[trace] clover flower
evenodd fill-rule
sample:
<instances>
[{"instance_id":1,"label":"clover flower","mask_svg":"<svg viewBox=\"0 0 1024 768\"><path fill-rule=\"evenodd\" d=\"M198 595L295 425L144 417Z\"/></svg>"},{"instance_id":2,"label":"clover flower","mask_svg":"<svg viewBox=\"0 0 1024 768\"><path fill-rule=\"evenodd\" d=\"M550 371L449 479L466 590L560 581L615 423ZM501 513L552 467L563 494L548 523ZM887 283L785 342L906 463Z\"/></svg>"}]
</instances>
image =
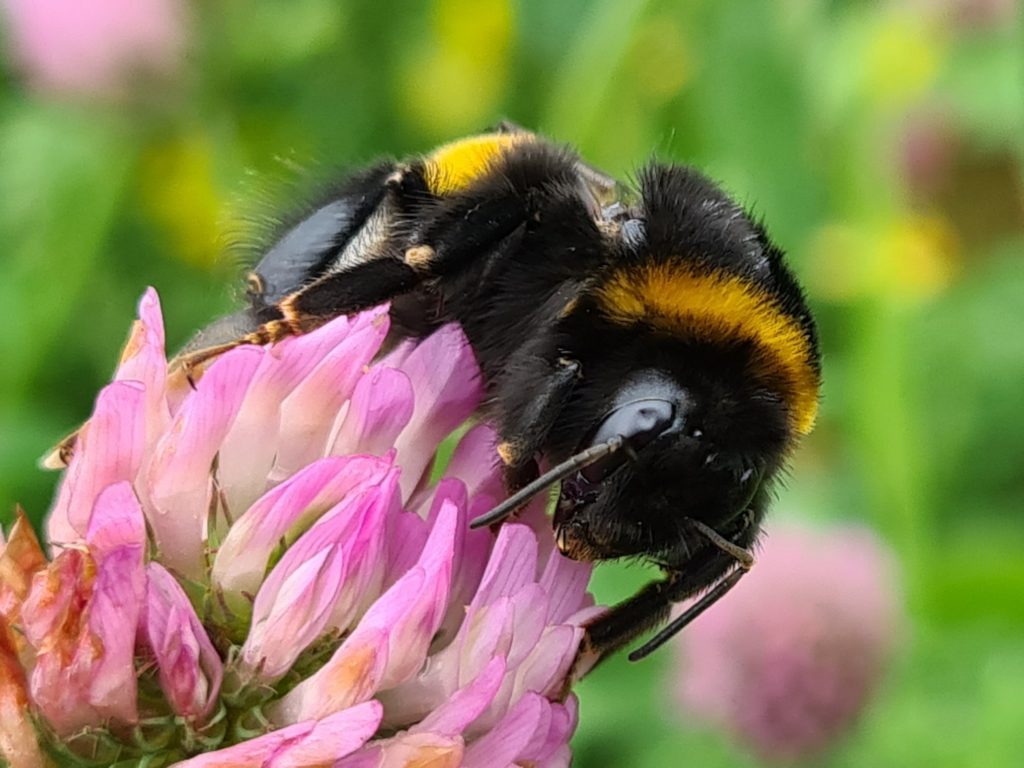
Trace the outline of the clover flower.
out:
<instances>
[{"instance_id":1,"label":"clover flower","mask_svg":"<svg viewBox=\"0 0 1024 768\"><path fill-rule=\"evenodd\" d=\"M95 98L127 96L140 78L167 77L174 74L182 62L186 40L188 7L177 0L78 0L70 3L63 0L3 0L0 10L5 12L12 56L31 85L48 91Z\"/></svg>"},{"instance_id":2,"label":"clover flower","mask_svg":"<svg viewBox=\"0 0 1024 768\"><path fill-rule=\"evenodd\" d=\"M686 631L677 647L681 663L674 694L686 710L729 731L766 759L788 760L813 757L830 747L850 728L876 689L899 634L902 615L891 553L866 529L846 528L824 532L785 527L770 534L751 578L745 580Z\"/></svg>"},{"instance_id":3,"label":"clover flower","mask_svg":"<svg viewBox=\"0 0 1024 768\"><path fill-rule=\"evenodd\" d=\"M503 493L492 430L480 424L462 434L440 481L430 480L438 444L474 412L482 396L479 371L460 329L448 325L416 345L408 342L381 356L389 325L386 307L334 321L315 332L266 348L240 347L216 359L193 386L168 372L158 298L148 291L113 382L99 393L91 420L81 429L46 525L49 559L22 515L0 550L0 754L12 768L58 765L212 767L567 765L578 708L565 683L583 633L581 624L596 611L586 590L590 569L555 552L540 503L497 532L468 530L467 520L495 505Z\"/></svg>"}]
</instances>

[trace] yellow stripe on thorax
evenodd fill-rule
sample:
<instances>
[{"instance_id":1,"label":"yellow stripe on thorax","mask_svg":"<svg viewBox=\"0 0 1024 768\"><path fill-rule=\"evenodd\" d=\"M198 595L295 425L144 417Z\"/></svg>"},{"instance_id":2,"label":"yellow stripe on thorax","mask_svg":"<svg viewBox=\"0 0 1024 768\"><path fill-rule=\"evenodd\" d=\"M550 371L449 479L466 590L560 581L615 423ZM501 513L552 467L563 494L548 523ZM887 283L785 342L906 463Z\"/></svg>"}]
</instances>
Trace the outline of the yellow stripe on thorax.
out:
<instances>
[{"instance_id":1,"label":"yellow stripe on thorax","mask_svg":"<svg viewBox=\"0 0 1024 768\"><path fill-rule=\"evenodd\" d=\"M807 434L813 426L817 412L820 381L813 362L811 344L797 321L783 313L777 302L757 287L735 276L680 266L653 265L619 272L597 290L597 299L604 314L614 322L627 325L643 322L670 333L713 343L730 340L752 341L760 351L755 363L764 373L783 380L793 428L800 434Z\"/></svg>"},{"instance_id":2,"label":"yellow stripe on thorax","mask_svg":"<svg viewBox=\"0 0 1024 768\"><path fill-rule=\"evenodd\" d=\"M424 174L428 189L433 195L444 196L463 190L485 172L512 147L534 140L534 135L527 132L485 134L466 138L443 145L426 157Z\"/></svg>"}]
</instances>

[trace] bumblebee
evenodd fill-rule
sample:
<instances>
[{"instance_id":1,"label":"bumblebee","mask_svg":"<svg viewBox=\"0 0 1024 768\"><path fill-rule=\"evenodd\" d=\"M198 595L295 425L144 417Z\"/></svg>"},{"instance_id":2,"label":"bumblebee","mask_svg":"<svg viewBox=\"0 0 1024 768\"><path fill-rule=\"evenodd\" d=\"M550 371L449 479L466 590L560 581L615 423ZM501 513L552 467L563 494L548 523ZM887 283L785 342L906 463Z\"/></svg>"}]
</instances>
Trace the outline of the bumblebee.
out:
<instances>
[{"instance_id":1,"label":"bumblebee","mask_svg":"<svg viewBox=\"0 0 1024 768\"><path fill-rule=\"evenodd\" d=\"M816 418L821 364L815 325L800 287L763 227L709 179L690 167L652 164L640 171L634 201L606 204L613 183L572 152L522 130L504 130L449 144L418 161L377 165L354 176L292 226L267 252L250 278L251 307L203 333L179 363L191 367L239 343L266 343L314 329L330 319L390 300L405 332L414 335L451 320L460 323L478 358L489 392L484 416L495 424L511 498L471 525L496 525L532 497L560 482L553 520L557 549L570 558L591 561L638 557L659 564L666 576L590 622L580 659L597 660L666 622L673 603L701 597L629 656L633 661L649 654L731 589L755 562L752 554L774 486L789 455Z\"/></svg>"}]
</instances>

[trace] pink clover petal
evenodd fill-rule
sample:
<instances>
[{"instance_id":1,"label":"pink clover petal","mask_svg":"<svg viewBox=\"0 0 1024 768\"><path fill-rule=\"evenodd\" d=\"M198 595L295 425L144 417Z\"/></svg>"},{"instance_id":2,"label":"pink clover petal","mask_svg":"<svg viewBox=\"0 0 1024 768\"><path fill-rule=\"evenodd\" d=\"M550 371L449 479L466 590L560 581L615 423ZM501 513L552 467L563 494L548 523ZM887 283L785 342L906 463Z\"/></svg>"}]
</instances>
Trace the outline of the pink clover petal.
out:
<instances>
[{"instance_id":1,"label":"pink clover petal","mask_svg":"<svg viewBox=\"0 0 1024 768\"><path fill-rule=\"evenodd\" d=\"M342 586L345 568L345 553L339 543L332 543L309 558L287 563L279 563L257 596L251 629L241 653L242 660L251 673L268 683L276 681L288 670L302 651L320 635L326 624ZM274 582L269 581L281 570L286 572Z\"/></svg>"},{"instance_id":2,"label":"pink clover petal","mask_svg":"<svg viewBox=\"0 0 1024 768\"><path fill-rule=\"evenodd\" d=\"M410 729L410 733L423 732L433 732L452 738L466 732L488 707L499 689L506 672L506 666L502 657L494 657L487 664L479 675L471 682L451 695L447 700L432 708L431 712Z\"/></svg>"},{"instance_id":3,"label":"pink clover petal","mask_svg":"<svg viewBox=\"0 0 1024 768\"><path fill-rule=\"evenodd\" d=\"M356 385L347 411L327 453L334 455L357 454L382 455L391 449L397 437L410 421L414 407L413 388L407 375L401 371L378 365L361 377Z\"/></svg>"},{"instance_id":4,"label":"pink clover petal","mask_svg":"<svg viewBox=\"0 0 1024 768\"><path fill-rule=\"evenodd\" d=\"M148 288L138 303L138 319L134 324L114 377L115 381L138 381L145 389L145 444L150 447L166 429L171 418L166 397L166 384L168 368L165 353L165 336L159 298L154 288Z\"/></svg>"},{"instance_id":5,"label":"pink clover petal","mask_svg":"<svg viewBox=\"0 0 1024 768\"><path fill-rule=\"evenodd\" d=\"M342 342L350 332L348 317L339 317L311 333L285 339L266 350L237 416L222 444L219 454L219 475L231 509L244 510L267 490L269 477L279 446L281 403L330 351Z\"/></svg>"},{"instance_id":6,"label":"pink clover petal","mask_svg":"<svg viewBox=\"0 0 1024 768\"><path fill-rule=\"evenodd\" d=\"M417 345L399 366L408 376L415 391L415 406L412 419L395 444L403 471L402 482L403 499L409 499L420 482L440 441L468 418L476 408L483 394L483 388L475 358L461 329L454 325L448 325L441 328ZM473 371L473 376L467 376L465 371Z\"/></svg>"},{"instance_id":7,"label":"pink clover petal","mask_svg":"<svg viewBox=\"0 0 1024 768\"><path fill-rule=\"evenodd\" d=\"M574 660L584 633L581 627L562 625L546 627L536 646L517 668L512 698L517 699L520 695L530 691L534 691L551 696L556 695L558 687L565 678Z\"/></svg>"},{"instance_id":8,"label":"pink clover petal","mask_svg":"<svg viewBox=\"0 0 1024 768\"><path fill-rule=\"evenodd\" d=\"M380 685L381 689L393 687L411 677L421 666L433 637L444 617L450 588L455 531L460 519L459 510L450 503L443 507L430 533L416 567L400 580L369 610L361 623L387 622L393 628L389 638L389 665ZM406 603L402 610L395 610L383 601L390 595L401 595L404 591L408 594L394 608ZM408 576L408 584L402 583Z\"/></svg>"},{"instance_id":9,"label":"pink clover petal","mask_svg":"<svg viewBox=\"0 0 1024 768\"><path fill-rule=\"evenodd\" d=\"M465 562L464 553L467 536L470 532L468 525L457 526L453 543L452 586L449 608L435 639L432 650L437 650L451 640L465 616L465 607L474 592L467 583L473 576L474 567L469 567L470 574L463 574ZM457 509L463 510L468 508L468 498L464 484L457 479L445 477L436 485L427 518L427 523L432 526L445 503L454 504Z\"/></svg>"},{"instance_id":10,"label":"pink clover petal","mask_svg":"<svg viewBox=\"0 0 1024 768\"><path fill-rule=\"evenodd\" d=\"M355 618L366 612L376 595L380 594L386 575L386 547L385 534L391 521L401 513L398 485L400 471L396 468L387 475L360 511L354 516L358 527L346 538L347 565L344 580L344 587L333 607L328 622L328 627L336 631L347 631ZM335 515L330 512L314 525L314 530L321 526L327 526L333 524Z\"/></svg>"},{"instance_id":11,"label":"pink clover petal","mask_svg":"<svg viewBox=\"0 0 1024 768\"><path fill-rule=\"evenodd\" d=\"M461 685L477 674L488 658L495 655L506 657L512 645L514 636L515 607L511 598L503 597L482 608L474 609L471 613L467 613L467 620L460 636L450 647L458 660L456 685Z\"/></svg>"},{"instance_id":12,"label":"pink clover petal","mask_svg":"<svg viewBox=\"0 0 1024 768\"><path fill-rule=\"evenodd\" d=\"M83 538L97 497L104 487L118 482L134 480L142 461L145 445L144 388L136 382L116 382L105 387L98 396L92 417L79 433L76 448L47 523L48 540L52 543L69 543Z\"/></svg>"},{"instance_id":13,"label":"pink clover petal","mask_svg":"<svg viewBox=\"0 0 1024 768\"><path fill-rule=\"evenodd\" d=\"M470 605L470 610L494 601L498 598L512 595L534 580L537 569L537 538L531 529L524 525L516 523L509 523L502 526L499 532L480 585Z\"/></svg>"},{"instance_id":14,"label":"pink clover petal","mask_svg":"<svg viewBox=\"0 0 1024 768\"><path fill-rule=\"evenodd\" d=\"M325 765L330 765L362 746L375 732L380 721L381 707L377 702L370 701L330 715L318 721L306 721L285 727L247 741L175 764L175 768L320 768Z\"/></svg>"},{"instance_id":15,"label":"pink clover petal","mask_svg":"<svg viewBox=\"0 0 1024 768\"><path fill-rule=\"evenodd\" d=\"M379 702L369 701L329 716L316 722L309 734L300 742L279 751L267 764L267 768L317 768L324 765L330 765L356 751L377 731L381 720L382 708Z\"/></svg>"},{"instance_id":16,"label":"pink clover petal","mask_svg":"<svg viewBox=\"0 0 1024 768\"><path fill-rule=\"evenodd\" d=\"M571 768L572 762L572 753L568 744L562 744L548 756L536 763L536 768Z\"/></svg>"},{"instance_id":17,"label":"pink clover petal","mask_svg":"<svg viewBox=\"0 0 1024 768\"><path fill-rule=\"evenodd\" d=\"M85 538L91 554L97 561L101 561L112 552L124 547L135 547L141 553L146 542L144 515L130 482L124 481L109 486L100 493L93 508Z\"/></svg>"},{"instance_id":18,"label":"pink clover petal","mask_svg":"<svg viewBox=\"0 0 1024 768\"><path fill-rule=\"evenodd\" d=\"M164 563L181 574L195 578L201 575L203 549L205 545L207 520L212 490L210 471L219 446L235 417L262 356L262 350L241 346L226 353L211 365L174 417L168 431L159 441L147 468L142 471L149 504L147 515Z\"/></svg>"},{"instance_id":19,"label":"pink clover petal","mask_svg":"<svg viewBox=\"0 0 1024 768\"><path fill-rule=\"evenodd\" d=\"M57 733L69 732L83 725L99 721L87 703L88 671L85 664L74 665L69 662L77 660L80 640L83 607L91 597L92 577L88 572L92 565L88 555L80 550L66 550L60 554L46 570L35 574L22 609L22 629L28 643L37 653L34 667L29 672L29 690L36 705ZM69 632L62 634L60 629L68 622Z\"/></svg>"},{"instance_id":20,"label":"pink clover petal","mask_svg":"<svg viewBox=\"0 0 1024 768\"><path fill-rule=\"evenodd\" d=\"M567 753L567 745L576 728L578 720L578 701L575 696L570 694L563 704L553 703L551 709L551 718L548 732L543 741L534 745L533 752L533 761L539 765L568 765L567 760L571 760L571 753Z\"/></svg>"},{"instance_id":21,"label":"pink clover petal","mask_svg":"<svg viewBox=\"0 0 1024 768\"><path fill-rule=\"evenodd\" d=\"M444 613L451 574L452 543L458 514L453 505L444 509L429 536L418 563L384 593L369 609L355 630L342 644L325 666L282 698L272 715L276 722L293 722L320 717L342 706L350 706L376 691L394 687L415 673L422 664L431 640Z\"/></svg>"},{"instance_id":22,"label":"pink clover petal","mask_svg":"<svg viewBox=\"0 0 1024 768\"><path fill-rule=\"evenodd\" d=\"M233 524L221 545L213 565L211 578L214 584L228 595L254 594L258 589L271 554L291 530L305 526L331 508L348 499L352 499L359 488L379 483L390 469L390 463L385 459L357 456L353 457L329 457L311 464L264 495Z\"/></svg>"},{"instance_id":23,"label":"pink clover petal","mask_svg":"<svg viewBox=\"0 0 1024 768\"><path fill-rule=\"evenodd\" d=\"M400 511L390 519L386 537L388 544L385 586L390 586L413 566L423 549L429 533L429 527L426 522L416 514L411 512Z\"/></svg>"},{"instance_id":24,"label":"pink clover petal","mask_svg":"<svg viewBox=\"0 0 1024 768\"><path fill-rule=\"evenodd\" d=\"M587 605L590 601L586 591L593 568L593 563L572 560L560 555L550 557L546 563L539 582L548 597L548 610L546 620L549 625L563 623L583 605Z\"/></svg>"},{"instance_id":25,"label":"pink clover petal","mask_svg":"<svg viewBox=\"0 0 1024 768\"><path fill-rule=\"evenodd\" d=\"M342 406L349 398L364 369L372 360L386 337L389 321L387 314L377 311L359 315L345 339L326 354L316 367L293 389L280 405L281 423L278 454L270 474L272 482L289 476L311 462L327 455L327 442L334 420Z\"/></svg>"},{"instance_id":26,"label":"pink clover petal","mask_svg":"<svg viewBox=\"0 0 1024 768\"><path fill-rule=\"evenodd\" d=\"M583 634L583 629L565 626L548 628L534 650L517 666L509 665L509 670L487 713L481 717L478 723L478 727L490 727L496 722L527 693L535 692L547 696L556 695L558 686L573 663L578 646Z\"/></svg>"},{"instance_id":27,"label":"pink clover petal","mask_svg":"<svg viewBox=\"0 0 1024 768\"><path fill-rule=\"evenodd\" d=\"M305 679L269 709L269 717L277 726L321 718L368 700L378 688L388 662L389 651L387 630L377 627L364 628L361 624L343 643L324 666L313 675Z\"/></svg>"},{"instance_id":28,"label":"pink clover petal","mask_svg":"<svg viewBox=\"0 0 1024 768\"><path fill-rule=\"evenodd\" d=\"M503 499L506 495L499 457L496 448L499 439L493 428L486 424L477 424L468 430L459 441L445 469L445 477L456 478L463 481L471 498L486 496L495 502Z\"/></svg>"},{"instance_id":29,"label":"pink clover petal","mask_svg":"<svg viewBox=\"0 0 1024 768\"><path fill-rule=\"evenodd\" d=\"M471 684L496 657L504 660L512 643L514 608L509 598L501 598L494 603L467 615L465 624L459 635L448 647L432 656L428 665L414 678L390 691L381 692L380 698L385 704L389 722L399 724L411 723L423 718L450 698L456 690Z\"/></svg>"},{"instance_id":30,"label":"pink clover petal","mask_svg":"<svg viewBox=\"0 0 1024 768\"><path fill-rule=\"evenodd\" d=\"M63 550L46 568L34 574L22 607L22 624L21 629L30 645L37 648L42 646L47 636L58 629L73 603L83 603L87 601L92 584L87 582L85 571L93 565L86 552L79 548Z\"/></svg>"},{"instance_id":31,"label":"pink clover petal","mask_svg":"<svg viewBox=\"0 0 1024 768\"><path fill-rule=\"evenodd\" d=\"M145 577L142 564L142 552L140 547L123 547L111 553L100 562L89 612L89 630L102 645L102 655L93 670L88 700L103 717L129 723L137 720L137 689L133 659L134 655L136 630L145 594Z\"/></svg>"},{"instance_id":32,"label":"pink clover petal","mask_svg":"<svg viewBox=\"0 0 1024 768\"><path fill-rule=\"evenodd\" d=\"M535 745L539 732L546 737L550 724L551 705L544 697L534 693L528 693L488 732L468 746L464 758L463 768L489 768L493 766L507 766L528 755L530 747Z\"/></svg>"},{"instance_id":33,"label":"pink clover petal","mask_svg":"<svg viewBox=\"0 0 1024 768\"><path fill-rule=\"evenodd\" d=\"M512 596L512 603L514 614L513 624L514 626L513 641L509 648L507 656L510 667L517 667L536 647L546 627L547 597L542 587L535 582L526 585Z\"/></svg>"},{"instance_id":34,"label":"pink clover petal","mask_svg":"<svg viewBox=\"0 0 1024 768\"><path fill-rule=\"evenodd\" d=\"M224 748L174 764L174 768L263 768L277 752L297 743L310 734L315 723L311 721L306 721Z\"/></svg>"},{"instance_id":35,"label":"pink clover petal","mask_svg":"<svg viewBox=\"0 0 1024 768\"><path fill-rule=\"evenodd\" d=\"M141 548L121 547L109 553L97 567L94 579L89 574L87 558L75 552L64 553L49 574L39 574L25 606L26 616L33 615L35 620L26 623L25 630L38 655L30 679L32 698L54 729L63 734L110 718L123 723L133 723L137 719L135 670L133 661L136 629L145 589ZM77 632L70 636L63 635L67 626L77 626ZM50 608L36 615L32 605ZM60 582L54 595L54 578Z\"/></svg>"},{"instance_id":36,"label":"pink clover petal","mask_svg":"<svg viewBox=\"0 0 1024 768\"><path fill-rule=\"evenodd\" d=\"M160 684L175 714L192 719L202 712L202 705L206 700L205 680L201 676L198 666L199 650L197 638L189 630L188 619L176 608L170 608L167 615L164 638L168 640L161 649L163 662L160 666Z\"/></svg>"},{"instance_id":37,"label":"pink clover petal","mask_svg":"<svg viewBox=\"0 0 1024 768\"><path fill-rule=\"evenodd\" d=\"M146 641L155 654L161 685L177 715L189 718L203 718L211 714L219 693L223 675L223 664L183 589L169 572L157 563L148 563L147 568L148 583L145 615L143 624Z\"/></svg>"},{"instance_id":38,"label":"pink clover petal","mask_svg":"<svg viewBox=\"0 0 1024 768\"><path fill-rule=\"evenodd\" d=\"M391 738L372 743L359 752L335 764L334 768L412 768L416 766L427 768L459 768L463 763L464 746L461 737L450 738L431 732L406 732Z\"/></svg>"}]
</instances>

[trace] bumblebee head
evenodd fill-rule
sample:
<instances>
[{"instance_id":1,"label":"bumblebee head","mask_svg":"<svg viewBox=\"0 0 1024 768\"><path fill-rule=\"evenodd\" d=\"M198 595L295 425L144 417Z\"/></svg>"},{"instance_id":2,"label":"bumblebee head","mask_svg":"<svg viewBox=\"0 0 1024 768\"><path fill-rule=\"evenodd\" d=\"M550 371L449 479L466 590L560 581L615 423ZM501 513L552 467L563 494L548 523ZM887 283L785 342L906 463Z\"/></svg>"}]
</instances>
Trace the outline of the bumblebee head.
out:
<instances>
[{"instance_id":1,"label":"bumblebee head","mask_svg":"<svg viewBox=\"0 0 1024 768\"><path fill-rule=\"evenodd\" d=\"M744 515L763 507L770 485L784 463L790 439L786 408L776 396L747 382L720 376L707 368L689 374L661 367L636 369L599 409L581 399L576 408L600 413L574 453L580 455L618 439L618 447L563 480L555 519L560 549L571 558L590 560L644 554L674 565L703 541L694 520L723 533L744 526Z\"/></svg>"},{"instance_id":2,"label":"bumblebee head","mask_svg":"<svg viewBox=\"0 0 1024 768\"><path fill-rule=\"evenodd\" d=\"M559 545L566 554L585 560L649 553L666 564L681 565L701 539L694 520L730 537L762 515L773 482L798 438L812 429L817 409L820 371L815 327L799 286L764 229L708 179L689 168L653 165L641 173L638 203L615 210L613 255L565 317L566 335L580 345L569 352L580 360L584 379L555 434L556 454L582 453L619 436L622 446L564 480L556 517Z\"/></svg>"}]
</instances>

